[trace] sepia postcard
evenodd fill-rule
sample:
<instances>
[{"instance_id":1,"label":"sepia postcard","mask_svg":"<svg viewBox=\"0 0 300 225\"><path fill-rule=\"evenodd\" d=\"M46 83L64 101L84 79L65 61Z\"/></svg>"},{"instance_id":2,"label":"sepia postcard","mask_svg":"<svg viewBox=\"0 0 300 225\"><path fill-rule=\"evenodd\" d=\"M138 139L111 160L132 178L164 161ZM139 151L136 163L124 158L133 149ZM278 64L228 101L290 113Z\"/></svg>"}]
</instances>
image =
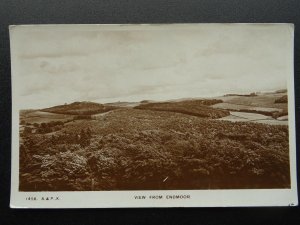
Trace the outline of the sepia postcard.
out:
<instances>
[{"instance_id":1,"label":"sepia postcard","mask_svg":"<svg viewBox=\"0 0 300 225\"><path fill-rule=\"evenodd\" d=\"M293 55L294 45L294 26L290 24L165 24L103 25L22 25L10 26L12 86L12 159L11 208L92 208L135 207L208 207L231 206L298 206L296 171L296 158Z\"/></svg>"}]
</instances>

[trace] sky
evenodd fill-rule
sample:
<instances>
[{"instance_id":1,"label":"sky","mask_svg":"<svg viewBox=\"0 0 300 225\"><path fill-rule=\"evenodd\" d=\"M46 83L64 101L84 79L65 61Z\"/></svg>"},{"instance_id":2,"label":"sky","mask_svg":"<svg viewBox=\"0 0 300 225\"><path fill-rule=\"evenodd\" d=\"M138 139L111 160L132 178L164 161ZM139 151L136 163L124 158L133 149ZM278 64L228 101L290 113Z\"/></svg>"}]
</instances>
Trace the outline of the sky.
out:
<instances>
[{"instance_id":1,"label":"sky","mask_svg":"<svg viewBox=\"0 0 300 225\"><path fill-rule=\"evenodd\" d=\"M101 103L120 101L165 100L195 97L207 97L218 96L230 93L247 93L259 91L268 91L286 88L287 84L287 77L291 70L292 32L293 28L289 25L279 24L275 25L211 24L183 24L179 25L55 25L16 26L10 27L12 71L13 97L17 96L19 105L21 109L42 108L78 101L89 101Z\"/></svg>"}]
</instances>

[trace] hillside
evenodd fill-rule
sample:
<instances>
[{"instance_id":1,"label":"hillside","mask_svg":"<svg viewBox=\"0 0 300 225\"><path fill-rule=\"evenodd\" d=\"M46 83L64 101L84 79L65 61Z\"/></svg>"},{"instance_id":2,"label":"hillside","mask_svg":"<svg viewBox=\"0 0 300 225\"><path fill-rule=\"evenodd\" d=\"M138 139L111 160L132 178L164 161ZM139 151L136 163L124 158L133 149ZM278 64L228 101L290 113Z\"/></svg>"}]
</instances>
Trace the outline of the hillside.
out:
<instances>
[{"instance_id":1,"label":"hillside","mask_svg":"<svg viewBox=\"0 0 300 225\"><path fill-rule=\"evenodd\" d=\"M76 102L40 110L20 111L20 191L85 191L108 190L152 190L222 189L265 188L290 188L289 163L289 138L287 109L286 93L261 93L255 96L224 96L219 99L185 99L156 102L145 100L138 103L122 102L103 104L88 102ZM287 115L273 119L275 113Z\"/></svg>"},{"instance_id":2,"label":"hillside","mask_svg":"<svg viewBox=\"0 0 300 225\"><path fill-rule=\"evenodd\" d=\"M39 111L61 114L74 115L91 115L110 111L115 109L118 108L114 106L110 106L97 103L89 102L83 101L85 102L76 102L69 104L61 105L43 109Z\"/></svg>"},{"instance_id":3,"label":"hillside","mask_svg":"<svg viewBox=\"0 0 300 225\"><path fill-rule=\"evenodd\" d=\"M278 90L278 91L263 93L258 93L254 95L227 95L217 98L223 101L222 103L219 103L212 106L213 108L230 110L231 114L237 114L241 113L241 115L235 118L233 116L221 118L226 120L235 121L242 119L243 122L249 116L244 117L244 113L248 113L252 118L247 121L263 122L273 124L283 124L282 118L287 117L288 113L288 102L286 90ZM269 117L262 120L258 118L262 115ZM257 114L257 119L253 118Z\"/></svg>"},{"instance_id":4,"label":"hillside","mask_svg":"<svg viewBox=\"0 0 300 225\"><path fill-rule=\"evenodd\" d=\"M227 95L217 98L223 101L225 103L233 104L237 105L244 106L249 106L259 108L259 107L268 108L273 108L274 111L283 110L287 110L287 95L286 93L278 92L269 92L267 93L259 93L253 96L249 95L250 96L244 95ZM280 98L284 99L285 97L285 101L281 101L279 100Z\"/></svg>"},{"instance_id":5,"label":"hillside","mask_svg":"<svg viewBox=\"0 0 300 225\"><path fill-rule=\"evenodd\" d=\"M278 126L241 122L236 123L207 119L180 113L147 110L125 109L119 109L110 112L96 120L77 120L66 124L54 134L24 134L23 141L20 145L20 191L68 191L113 190L206 189L261 188L290 188L288 126Z\"/></svg>"},{"instance_id":6,"label":"hillside","mask_svg":"<svg viewBox=\"0 0 300 225\"><path fill-rule=\"evenodd\" d=\"M187 100L176 102L166 102L150 103L142 104L133 108L138 109L148 110L159 111L165 111L181 113L200 117L214 119L223 117L228 116L230 115L229 111L228 111L224 109L216 109L209 106L222 102L222 100L210 99L212 100Z\"/></svg>"}]
</instances>

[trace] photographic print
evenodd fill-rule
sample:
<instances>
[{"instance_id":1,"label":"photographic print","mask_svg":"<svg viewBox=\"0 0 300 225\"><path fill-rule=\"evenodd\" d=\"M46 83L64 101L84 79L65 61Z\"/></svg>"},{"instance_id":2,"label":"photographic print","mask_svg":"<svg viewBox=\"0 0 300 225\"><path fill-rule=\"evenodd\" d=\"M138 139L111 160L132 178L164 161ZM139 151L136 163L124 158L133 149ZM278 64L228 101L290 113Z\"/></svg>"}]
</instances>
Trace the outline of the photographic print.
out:
<instances>
[{"instance_id":1,"label":"photographic print","mask_svg":"<svg viewBox=\"0 0 300 225\"><path fill-rule=\"evenodd\" d=\"M12 207L135 207L210 206L297 205L294 116L293 67L293 25L287 24L177 24L151 25L34 25L10 27L13 99L12 186ZM77 199L88 199L83 204Z\"/></svg>"}]
</instances>

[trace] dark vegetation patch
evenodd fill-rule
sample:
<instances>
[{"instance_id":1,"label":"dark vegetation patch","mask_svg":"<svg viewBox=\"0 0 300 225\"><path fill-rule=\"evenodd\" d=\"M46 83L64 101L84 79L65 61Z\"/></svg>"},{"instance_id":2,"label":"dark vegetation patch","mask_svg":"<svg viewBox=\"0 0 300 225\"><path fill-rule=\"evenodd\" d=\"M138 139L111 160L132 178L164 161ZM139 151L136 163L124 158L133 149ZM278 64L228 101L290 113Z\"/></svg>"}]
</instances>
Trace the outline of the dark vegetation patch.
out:
<instances>
[{"instance_id":1,"label":"dark vegetation patch","mask_svg":"<svg viewBox=\"0 0 300 225\"><path fill-rule=\"evenodd\" d=\"M275 99L275 102L273 103L287 103L288 101L288 97L289 96L285 95L279 98Z\"/></svg>"},{"instance_id":2,"label":"dark vegetation patch","mask_svg":"<svg viewBox=\"0 0 300 225\"><path fill-rule=\"evenodd\" d=\"M27 123L24 125L24 129L20 136L22 137L32 133L41 134L49 133L61 130L64 125L64 122L62 121L53 121L46 123L45 122L38 124L40 123L36 123L30 124L32 123ZM21 120L21 124L22 126L22 122Z\"/></svg>"},{"instance_id":3,"label":"dark vegetation patch","mask_svg":"<svg viewBox=\"0 0 300 225\"><path fill-rule=\"evenodd\" d=\"M56 106L49 108L43 109L40 111L47 112L48 112L60 114L75 115L90 115L107 112L118 108L114 106L105 105L97 103L89 102L74 102L74 103Z\"/></svg>"},{"instance_id":4,"label":"dark vegetation patch","mask_svg":"<svg viewBox=\"0 0 300 225\"><path fill-rule=\"evenodd\" d=\"M142 104L133 108L138 109L144 109L156 111L166 111L186 114L201 117L214 119L224 117L230 115L230 111L223 109L216 109L208 106L223 102L222 100L212 99L210 100L191 100L176 102L164 102L154 103Z\"/></svg>"},{"instance_id":5,"label":"dark vegetation patch","mask_svg":"<svg viewBox=\"0 0 300 225\"><path fill-rule=\"evenodd\" d=\"M247 97L253 97L258 95L254 92L253 92L249 94L225 94L224 97L232 96Z\"/></svg>"},{"instance_id":6,"label":"dark vegetation patch","mask_svg":"<svg viewBox=\"0 0 300 225\"><path fill-rule=\"evenodd\" d=\"M290 188L288 126L275 126L263 124L240 122L235 123L201 118L178 113L147 110L123 109L114 111L96 120L78 120L63 124L60 130L53 133L22 133L20 144L20 191L69 191L112 190L207 189L264 188Z\"/></svg>"},{"instance_id":7,"label":"dark vegetation patch","mask_svg":"<svg viewBox=\"0 0 300 225\"><path fill-rule=\"evenodd\" d=\"M141 101L140 102L140 103L145 104L152 102L149 100L143 100Z\"/></svg>"}]
</instances>

